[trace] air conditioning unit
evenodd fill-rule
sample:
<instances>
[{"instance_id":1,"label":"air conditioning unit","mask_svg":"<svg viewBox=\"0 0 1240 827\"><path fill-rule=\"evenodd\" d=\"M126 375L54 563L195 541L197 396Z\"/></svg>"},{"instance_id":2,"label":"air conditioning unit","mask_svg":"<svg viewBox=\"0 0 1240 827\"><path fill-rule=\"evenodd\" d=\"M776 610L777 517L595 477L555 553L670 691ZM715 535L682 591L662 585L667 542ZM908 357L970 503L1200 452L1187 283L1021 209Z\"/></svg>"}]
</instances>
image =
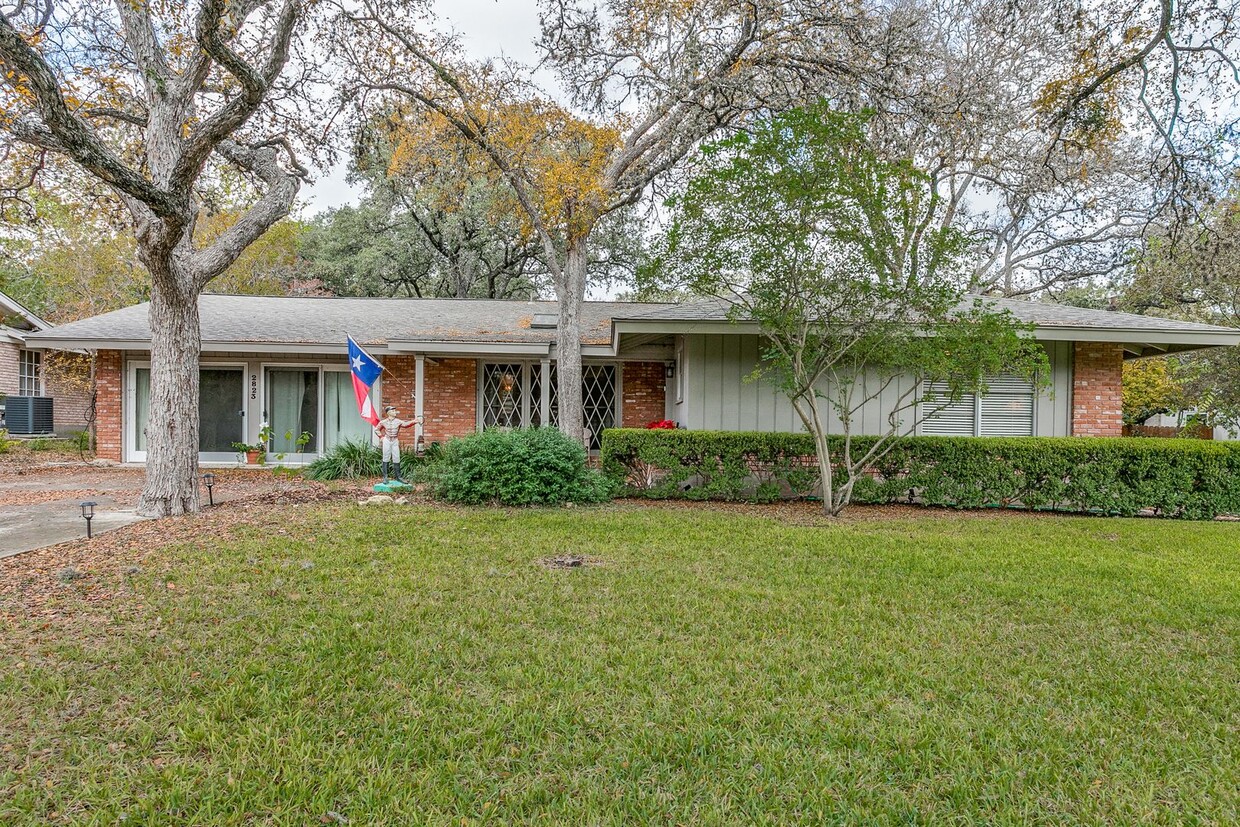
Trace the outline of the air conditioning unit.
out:
<instances>
[{"instance_id":1,"label":"air conditioning unit","mask_svg":"<svg viewBox=\"0 0 1240 827\"><path fill-rule=\"evenodd\" d=\"M21 435L52 434L54 430L53 398L44 396L31 397L15 396L8 396L5 401L5 424L10 434Z\"/></svg>"}]
</instances>

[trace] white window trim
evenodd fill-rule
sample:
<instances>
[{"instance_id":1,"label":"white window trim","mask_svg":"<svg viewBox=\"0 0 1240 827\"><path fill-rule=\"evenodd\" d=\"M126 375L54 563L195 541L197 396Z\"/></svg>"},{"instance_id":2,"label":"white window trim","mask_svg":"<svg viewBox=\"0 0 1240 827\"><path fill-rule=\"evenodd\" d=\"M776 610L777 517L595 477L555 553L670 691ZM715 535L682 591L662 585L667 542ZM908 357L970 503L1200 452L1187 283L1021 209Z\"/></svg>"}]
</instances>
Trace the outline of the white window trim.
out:
<instances>
[{"instance_id":1,"label":"white window trim","mask_svg":"<svg viewBox=\"0 0 1240 827\"><path fill-rule=\"evenodd\" d=\"M138 451L135 447L136 442L136 373L138 369L150 369L152 363L148 360L126 360L122 376L122 455L126 461L144 463L147 459L147 451ZM200 359L199 368L237 368L242 372L243 380L241 404L240 410L246 410L246 380L248 376L248 363L231 360L208 359ZM209 462L214 463L236 461L236 453L209 452L205 453L199 452L199 462Z\"/></svg>"},{"instance_id":2,"label":"white window trim","mask_svg":"<svg viewBox=\"0 0 1240 827\"><path fill-rule=\"evenodd\" d=\"M46 385L41 352L22 348L19 352L18 377L18 396L46 396ZM27 362L27 357L33 357L34 379L37 386L33 393L27 393L25 385L27 377L23 375Z\"/></svg>"}]
</instances>

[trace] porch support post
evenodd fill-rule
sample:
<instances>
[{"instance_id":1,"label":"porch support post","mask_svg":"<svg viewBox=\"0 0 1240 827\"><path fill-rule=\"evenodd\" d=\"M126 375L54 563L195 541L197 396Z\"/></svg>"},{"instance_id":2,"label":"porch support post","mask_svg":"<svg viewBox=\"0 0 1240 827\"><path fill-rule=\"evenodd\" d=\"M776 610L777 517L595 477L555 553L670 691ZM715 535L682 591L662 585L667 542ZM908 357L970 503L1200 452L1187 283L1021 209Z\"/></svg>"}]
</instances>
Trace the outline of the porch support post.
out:
<instances>
[{"instance_id":1,"label":"porch support post","mask_svg":"<svg viewBox=\"0 0 1240 827\"><path fill-rule=\"evenodd\" d=\"M550 360L545 358L540 361L540 369L541 373L540 382L540 416L539 421L543 427L551 425L549 418L550 410L551 377L550 376Z\"/></svg>"},{"instance_id":2,"label":"porch support post","mask_svg":"<svg viewBox=\"0 0 1240 827\"><path fill-rule=\"evenodd\" d=\"M424 355L418 352L415 356L415 376L414 399L415 418L420 421L415 427L415 445L417 438L422 436L424 427L421 421L424 414Z\"/></svg>"}]
</instances>

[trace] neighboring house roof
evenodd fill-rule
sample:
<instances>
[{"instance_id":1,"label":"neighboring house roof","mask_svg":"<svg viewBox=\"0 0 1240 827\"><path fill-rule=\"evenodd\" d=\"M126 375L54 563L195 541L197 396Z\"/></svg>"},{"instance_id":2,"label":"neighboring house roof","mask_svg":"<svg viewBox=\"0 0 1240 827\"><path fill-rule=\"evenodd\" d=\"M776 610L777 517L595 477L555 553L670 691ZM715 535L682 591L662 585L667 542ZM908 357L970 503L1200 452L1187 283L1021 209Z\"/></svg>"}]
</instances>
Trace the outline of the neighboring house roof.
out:
<instances>
[{"instance_id":1,"label":"neighboring house roof","mask_svg":"<svg viewBox=\"0 0 1240 827\"><path fill-rule=\"evenodd\" d=\"M1036 326L1035 338L1049 341L1104 341L1124 343L1134 355L1153 355L1202 347L1240 344L1240 330L1231 328L1150 316L1043 303L1035 301L969 295L966 302L980 301L996 310L1008 310L1018 321ZM616 332L650 333L665 330L706 332L707 328L718 333L730 328L740 333L755 329L757 325L733 322L730 313L734 305L725 299L710 299L701 301L653 308L630 315L614 317Z\"/></svg>"},{"instance_id":2,"label":"neighboring house roof","mask_svg":"<svg viewBox=\"0 0 1240 827\"><path fill-rule=\"evenodd\" d=\"M414 299L238 296L209 294L200 298L201 333L204 351L313 352L343 352L346 333L379 352L548 354L556 338L557 302L468 299ZM1152 317L1017 300L982 297L984 301L1036 326L1036 338L1053 341L1106 341L1123 343L1131 354L1144 355L1211 346L1240 344L1240 330ZM729 304L722 299L678 304L623 302L584 302L582 309L582 346L594 356L617 352L622 333L644 337L689 332L742 333L755 331L753 323L732 323L728 317ZM146 349L149 345L148 304L144 303L28 335L29 344L53 348L114 349Z\"/></svg>"},{"instance_id":3,"label":"neighboring house roof","mask_svg":"<svg viewBox=\"0 0 1240 827\"><path fill-rule=\"evenodd\" d=\"M22 344L29 333L50 328L50 324L29 310L23 305L5 293L0 292L0 315L5 319L15 319L20 323L16 325L0 324L0 341L6 341L15 344Z\"/></svg>"}]
</instances>

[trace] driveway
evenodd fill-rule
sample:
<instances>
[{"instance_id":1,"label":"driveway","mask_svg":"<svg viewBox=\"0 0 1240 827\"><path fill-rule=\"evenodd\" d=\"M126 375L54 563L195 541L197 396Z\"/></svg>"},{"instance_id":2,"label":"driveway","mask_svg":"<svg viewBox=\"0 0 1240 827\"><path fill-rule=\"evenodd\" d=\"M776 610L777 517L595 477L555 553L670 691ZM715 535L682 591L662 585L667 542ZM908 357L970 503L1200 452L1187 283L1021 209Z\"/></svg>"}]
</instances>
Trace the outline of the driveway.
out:
<instances>
[{"instance_id":1,"label":"driveway","mask_svg":"<svg viewBox=\"0 0 1240 827\"><path fill-rule=\"evenodd\" d=\"M0 476L0 558L84 537L86 525L81 513L80 502L93 501L97 503L92 524L93 533L101 533L139 520L134 508L142 482L141 470L116 468L97 468L77 463L72 465L35 467L27 469L9 469Z\"/></svg>"},{"instance_id":2,"label":"driveway","mask_svg":"<svg viewBox=\"0 0 1240 827\"><path fill-rule=\"evenodd\" d=\"M84 500L97 502L91 529L95 535L141 520L135 509L143 483L143 469L134 467L97 467L79 461L22 466L9 461L0 466L0 558L85 537L85 522L82 517L80 505ZM215 474L214 500L217 504L307 485L300 478L280 479L265 469L212 469ZM201 492L204 507L207 502L207 491Z\"/></svg>"}]
</instances>

